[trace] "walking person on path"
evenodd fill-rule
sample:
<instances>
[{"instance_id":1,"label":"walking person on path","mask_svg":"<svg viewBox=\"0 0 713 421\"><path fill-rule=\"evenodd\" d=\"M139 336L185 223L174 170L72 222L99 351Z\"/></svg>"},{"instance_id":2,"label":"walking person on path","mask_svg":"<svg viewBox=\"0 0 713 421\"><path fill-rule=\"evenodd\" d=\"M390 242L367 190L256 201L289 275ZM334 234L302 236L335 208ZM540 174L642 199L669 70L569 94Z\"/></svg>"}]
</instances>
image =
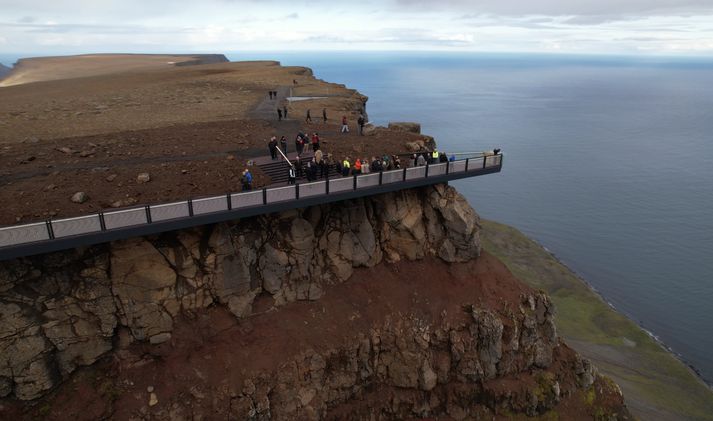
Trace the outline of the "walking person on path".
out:
<instances>
[{"instance_id":1,"label":"walking person on path","mask_svg":"<svg viewBox=\"0 0 713 421\"><path fill-rule=\"evenodd\" d=\"M342 118L342 124L341 133L347 133L349 132L349 128L347 122L347 118L348 117L344 116Z\"/></svg>"},{"instance_id":2,"label":"walking person on path","mask_svg":"<svg viewBox=\"0 0 713 421\"><path fill-rule=\"evenodd\" d=\"M310 109L307 109L306 118L305 117L305 122L310 122L311 124L312 120L310 112Z\"/></svg>"},{"instance_id":3,"label":"walking person on path","mask_svg":"<svg viewBox=\"0 0 713 421\"><path fill-rule=\"evenodd\" d=\"M279 108L277 108L278 120L279 121L283 120L282 119L283 114L281 109Z\"/></svg>"},{"instance_id":4,"label":"walking person on path","mask_svg":"<svg viewBox=\"0 0 713 421\"><path fill-rule=\"evenodd\" d=\"M363 115L360 115L357 121L359 130L359 135L362 136L363 134L363 128L365 124L365 119Z\"/></svg>"},{"instance_id":5,"label":"walking person on path","mask_svg":"<svg viewBox=\"0 0 713 421\"><path fill-rule=\"evenodd\" d=\"M288 144L286 137L283 134L280 139L280 146L282 149L283 153L287 154L288 150L287 148Z\"/></svg>"},{"instance_id":6,"label":"walking person on path","mask_svg":"<svg viewBox=\"0 0 713 421\"><path fill-rule=\"evenodd\" d=\"M326 124L328 120L327 117L326 108L323 108L322 112L323 118L324 123Z\"/></svg>"},{"instance_id":7,"label":"walking person on path","mask_svg":"<svg viewBox=\"0 0 713 421\"><path fill-rule=\"evenodd\" d=\"M288 115L288 110L286 105L284 105L283 108L283 115L286 120Z\"/></svg>"}]
</instances>

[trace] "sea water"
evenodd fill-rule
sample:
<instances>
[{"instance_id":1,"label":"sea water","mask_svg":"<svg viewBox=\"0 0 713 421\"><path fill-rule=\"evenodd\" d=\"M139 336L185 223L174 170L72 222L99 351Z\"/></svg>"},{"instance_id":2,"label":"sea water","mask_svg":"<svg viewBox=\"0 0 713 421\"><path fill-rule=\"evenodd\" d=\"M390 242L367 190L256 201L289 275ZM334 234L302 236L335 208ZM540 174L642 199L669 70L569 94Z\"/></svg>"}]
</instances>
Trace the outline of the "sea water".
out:
<instances>
[{"instance_id":1,"label":"sea water","mask_svg":"<svg viewBox=\"0 0 713 421\"><path fill-rule=\"evenodd\" d=\"M483 217L515 226L545 246L595 287L612 305L651 332L701 372L705 380L713 381L713 144L713 60L699 59L577 56L390 53L273 53L229 54L229 59L277 59L284 64L310 66L317 77L352 87L369 97L367 109L372 122L420 121L423 133L434 136L443 151L479 151L498 147L504 149L504 167L501 173L453 183Z\"/></svg>"}]
</instances>

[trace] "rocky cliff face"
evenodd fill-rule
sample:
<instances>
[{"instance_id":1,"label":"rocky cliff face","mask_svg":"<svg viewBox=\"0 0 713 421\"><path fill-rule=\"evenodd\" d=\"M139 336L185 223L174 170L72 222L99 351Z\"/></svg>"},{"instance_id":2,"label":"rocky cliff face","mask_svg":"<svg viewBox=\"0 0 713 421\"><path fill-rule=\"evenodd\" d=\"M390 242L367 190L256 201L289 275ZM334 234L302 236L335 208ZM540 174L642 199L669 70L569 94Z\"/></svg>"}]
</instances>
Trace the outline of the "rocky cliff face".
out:
<instances>
[{"instance_id":1,"label":"rocky cliff face","mask_svg":"<svg viewBox=\"0 0 713 421\"><path fill-rule=\"evenodd\" d=\"M0 264L0 395L21 401L39 398L52 389L57 390L38 408L3 414L8 417L152 419L364 419L400 419L416 417L491 418L521 414L526 416L628 419L621 392L557 338L550 299L515 280L492 256L480 256L478 215L453 188L439 185L189 230L7 262ZM56 387L78 370L99 360L101 376ZM227 324L220 314L231 315Z\"/></svg>"},{"instance_id":2,"label":"rocky cliff face","mask_svg":"<svg viewBox=\"0 0 713 421\"><path fill-rule=\"evenodd\" d=\"M322 206L148 238L137 238L110 244L6 262L0 264L0 356L0 396L13 395L22 400L35 399L70 375L77 367L90 364L112 349L117 327L129 328L132 339L157 344L169 340L177 315L217 305L227 306L236 317L250 315L253 301L258 294L269 293L276 307L297 300L314 300L321 297L324 285L347 281L355 267L373 267L383 260L418 259L431 254L449 262L467 261L479 255L478 216L454 189L444 186L428 188Z\"/></svg>"},{"instance_id":3,"label":"rocky cliff face","mask_svg":"<svg viewBox=\"0 0 713 421\"><path fill-rule=\"evenodd\" d=\"M552 320L552 309L548 298L543 295L523 296L517 314L505 318L495 312L470 306L464 310L466 316L456 321L434 323L415 317L391 318L384 325L375 327L368 335L362 334L346 346L320 351L308 350L280 366L279 370L245 379L243 388L230 399L231 414L238 419L322 419L326 418L373 419L408 419L416 417L446 416L450 419L490 419L501 411L536 416L546 413L556 407L562 399L591 388L597 378L592 366L559 345ZM185 413L165 411L156 417L189 416ZM567 366L566 376L552 368L555 364ZM622 397L615 385L608 393ZM600 380L600 387L612 387Z\"/></svg>"}]
</instances>

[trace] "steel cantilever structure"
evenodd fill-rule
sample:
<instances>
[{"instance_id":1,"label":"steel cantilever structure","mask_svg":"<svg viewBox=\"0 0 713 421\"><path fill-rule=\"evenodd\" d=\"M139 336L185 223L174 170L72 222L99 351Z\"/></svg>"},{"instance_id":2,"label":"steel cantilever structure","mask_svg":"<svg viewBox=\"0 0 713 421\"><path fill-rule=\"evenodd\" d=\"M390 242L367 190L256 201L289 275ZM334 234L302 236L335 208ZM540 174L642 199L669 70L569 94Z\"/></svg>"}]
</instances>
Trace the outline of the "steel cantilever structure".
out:
<instances>
[{"instance_id":1,"label":"steel cantilever structure","mask_svg":"<svg viewBox=\"0 0 713 421\"><path fill-rule=\"evenodd\" d=\"M259 190L153 205L148 205L108 211L82 216L0 228L0 260L4 260L141 236L276 212L357 198L446 182L459 179L500 172L503 164L503 156L499 154L490 156L477 156L449 162L368 174L335 178L283 187L270 187Z\"/></svg>"}]
</instances>

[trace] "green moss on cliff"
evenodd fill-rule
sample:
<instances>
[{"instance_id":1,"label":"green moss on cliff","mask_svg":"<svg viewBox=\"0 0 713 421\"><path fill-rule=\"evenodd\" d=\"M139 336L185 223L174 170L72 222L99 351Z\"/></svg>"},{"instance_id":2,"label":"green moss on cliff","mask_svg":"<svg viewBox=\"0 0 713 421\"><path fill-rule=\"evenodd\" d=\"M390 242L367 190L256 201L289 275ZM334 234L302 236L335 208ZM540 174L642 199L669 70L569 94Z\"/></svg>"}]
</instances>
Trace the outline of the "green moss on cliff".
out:
<instances>
[{"instance_id":1,"label":"green moss on cliff","mask_svg":"<svg viewBox=\"0 0 713 421\"><path fill-rule=\"evenodd\" d=\"M551 297L557 308L556 324L560 335L573 347L583 355L592 360L602 373L612 377L622 388L627 404L635 415L642 419L680 419L713 420L713 392L682 363L659 345L637 325L610 307L579 278L538 244L514 228L491 221L483 220L482 241L485 250L503 261L514 275L532 287L546 291Z\"/></svg>"}]
</instances>

